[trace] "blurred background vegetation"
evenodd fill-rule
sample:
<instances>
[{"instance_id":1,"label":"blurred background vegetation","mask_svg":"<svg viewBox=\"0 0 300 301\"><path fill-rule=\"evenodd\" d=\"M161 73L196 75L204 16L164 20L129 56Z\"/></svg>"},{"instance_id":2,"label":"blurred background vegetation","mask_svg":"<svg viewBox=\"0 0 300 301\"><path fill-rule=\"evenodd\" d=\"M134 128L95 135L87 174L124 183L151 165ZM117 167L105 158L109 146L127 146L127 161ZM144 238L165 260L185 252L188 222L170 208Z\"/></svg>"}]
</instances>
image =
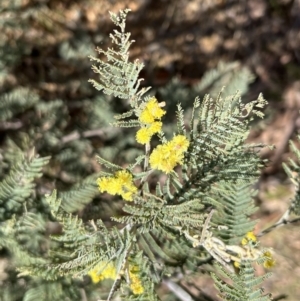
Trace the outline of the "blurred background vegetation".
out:
<instances>
[{"instance_id":1,"label":"blurred background vegetation","mask_svg":"<svg viewBox=\"0 0 300 301\"><path fill-rule=\"evenodd\" d=\"M68 212L78 212L84 220L100 217L109 222L109 213L120 210L117 203L113 209L108 201L99 198L95 180L100 167L95 160L95 155L100 154L119 164L129 163L143 149L137 147L132 132L109 127L114 114L123 112L128 105L98 92L87 82L89 78L95 78L88 55L96 55L95 46L106 48L110 46L109 34L114 28L107 11L117 12L126 7L132 10L128 17L127 28L135 41L130 52L132 60L139 59L146 65L141 75L144 80L143 85L154 87L151 91L161 101L167 101L169 115L166 119L166 132L171 134L174 120L173 111L179 101L187 111L195 97L210 93L215 97L223 86L225 95L241 90L245 102L255 99L261 91L269 102L265 120L255 122L248 142L261 142L275 145L276 149L272 151L267 149L260 155L272 161L264 171L258 186L260 192L257 201L261 208L257 215L261 220L257 227L257 232L276 221L287 208L292 189L280 165L289 155L288 144L289 138L295 141L300 125L299 113L300 105L300 2L296 0L180 0L124 0L120 1L84 0L1 0L0 5L0 180L4 179L18 158L32 156L32 149L42 157L51 156L50 162L44 169L44 175L36 181L36 195L26 200L26 210L40 211L47 215L42 196L57 188ZM262 238L263 243L274 248L278 263L273 276L266 284L266 289L277 295L287 294L286 300L297 300L300 293L299 283L300 273L300 235L295 228L288 226ZM0 296L0 300L22 300L27 289L27 282L21 281L13 270L8 250L2 249L0 255L0 286L5 287ZM186 287L196 286L208 295L212 295L213 287L204 277L195 283L185 283ZM67 190L81 191L81 183L88 185L89 190L75 196L82 201L80 206L72 207L72 195ZM23 214L24 204L10 204L14 209L14 214ZM1 214L1 221L11 218Z\"/></svg>"}]
</instances>

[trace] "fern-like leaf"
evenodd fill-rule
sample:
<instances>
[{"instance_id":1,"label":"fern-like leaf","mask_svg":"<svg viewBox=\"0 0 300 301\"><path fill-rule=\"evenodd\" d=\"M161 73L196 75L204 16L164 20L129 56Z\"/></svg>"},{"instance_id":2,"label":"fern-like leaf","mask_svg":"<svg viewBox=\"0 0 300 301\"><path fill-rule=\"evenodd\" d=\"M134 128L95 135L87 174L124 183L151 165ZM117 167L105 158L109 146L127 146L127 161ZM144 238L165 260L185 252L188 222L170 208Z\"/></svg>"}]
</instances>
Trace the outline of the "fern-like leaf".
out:
<instances>
[{"instance_id":1,"label":"fern-like leaf","mask_svg":"<svg viewBox=\"0 0 300 301\"><path fill-rule=\"evenodd\" d=\"M224 95L228 96L233 94L239 91L242 95L246 93L248 89L249 84L253 81L254 77L253 75L247 67L242 66L237 62L232 62L228 63L220 62L216 68L211 70L207 71L202 78L199 84L194 87L195 92L198 94L209 93L215 97L219 93L220 87L225 87L224 91Z\"/></svg>"},{"instance_id":2,"label":"fern-like leaf","mask_svg":"<svg viewBox=\"0 0 300 301\"><path fill-rule=\"evenodd\" d=\"M212 192L220 204L218 212L214 217L214 222L219 225L226 225L225 229L219 231L219 234L227 244L235 245L239 244L247 232L253 231L256 221L249 218L256 210L253 199L255 192L251 188L251 184L242 184L238 185L228 182L226 183L221 183L213 188Z\"/></svg>"},{"instance_id":3,"label":"fern-like leaf","mask_svg":"<svg viewBox=\"0 0 300 301\"><path fill-rule=\"evenodd\" d=\"M26 88L16 88L16 89L5 94L2 94L0 98L0 121L6 121L10 119L15 115L22 112L36 104L39 100L39 96L35 93Z\"/></svg>"},{"instance_id":4,"label":"fern-like leaf","mask_svg":"<svg viewBox=\"0 0 300 301\"><path fill-rule=\"evenodd\" d=\"M113 34L110 35L112 42L117 46L117 50L110 48L106 51L99 48L96 50L101 54L106 55L107 63L97 58L90 56L91 60L97 62L98 66L94 65L92 67L95 73L99 74L99 81L89 80L98 91L103 90L104 94L113 95L122 99L127 99L133 101L133 98L138 94L138 90L140 85L141 79L138 79L140 71L141 71L144 65L137 60L133 63L129 62L129 53L128 51L133 41L130 41L130 33L125 33L125 24L127 13L131 10L127 9L120 12L119 16L113 13L110 13L111 19L120 29L120 31L115 30Z\"/></svg>"},{"instance_id":5,"label":"fern-like leaf","mask_svg":"<svg viewBox=\"0 0 300 301\"><path fill-rule=\"evenodd\" d=\"M300 151L292 141L290 141L290 147L292 151L296 156L297 161L292 160L294 159L289 159L289 164L283 163L283 167L286 173L292 182L295 186L296 189L295 194L291 202L291 211L297 215L300 215ZM300 140L300 137L297 138Z\"/></svg>"},{"instance_id":6,"label":"fern-like leaf","mask_svg":"<svg viewBox=\"0 0 300 301\"><path fill-rule=\"evenodd\" d=\"M96 183L96 179L100 176L96 174L88 177L80 183L77 184L73 187L68 190L69 191L59 193L58 197L62 199L61 205L64 210L71 213L78 210L82 210L86 205L90 203L97 194L99 194L99 190Z\"/></svg>"},{"instance_id":7,"label":"fern-like leaf","mask_svg":"<svg viewBox=\"0 0 300 301\"><path fill-rule=\"evenodd\" d=\"M231 273L222 267L218 265L218 274L212 274L215 284L221 294L222 300L227 301L268 301L272 300L268 294L263 294L263 288L258 288L266 278L270 277L271 274L269 273L262 276L256 276L255 271L252 265L253 263L246 260L242 262L240 270L238 274Z\"/></svg>"},{"instance_id":8,"label":"fern-like leaf","mask_svg":"<svg viewBox=\"0 0 300 301\"><path fill-rule=\"evenodd\" d=\"M0 222L10 218L13 214L20 213L22 209L22 206L34 191L35 186L34 179L42 176L42 170L45 165L49 163L50 157L39 157L33 154L26 155L28 156L23 155L17 160L9 173L0 183Z\"/></svg>"}]
</instances>

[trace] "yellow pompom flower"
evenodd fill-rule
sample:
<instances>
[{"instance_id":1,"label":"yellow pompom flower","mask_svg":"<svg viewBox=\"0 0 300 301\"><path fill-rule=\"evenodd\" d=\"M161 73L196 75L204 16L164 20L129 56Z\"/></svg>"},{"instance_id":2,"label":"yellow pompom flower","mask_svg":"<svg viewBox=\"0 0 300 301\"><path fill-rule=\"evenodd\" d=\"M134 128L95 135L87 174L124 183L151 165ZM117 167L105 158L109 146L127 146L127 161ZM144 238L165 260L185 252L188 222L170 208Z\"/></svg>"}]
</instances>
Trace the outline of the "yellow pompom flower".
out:
<instances>
[{"instance_id":1,"label":"yellow pompom flower","mask_svg":"<svg viewBox=\"0 0 300 301\"><path fill-rule=\"evenodd\" d=\"M141 128L136 134L136 141L141 144L144 144L149 143L151 138L153 134L151 132L148 128Z\"/></svg>"},{"instance_id":2,"label":"yellow pompom flower","mask_svg":"<svg viewBox=\"0 0 300 301\"><path fill-rule=\"evenodd\" d=\"M167 112L161 108L158 103L157 99L154 97L153 97L149 99L145 107L141 113L139 117L139 120L144 123L149 124L154 122L156 118L157 119L161 119L161 117Z\"/></svg>"},{"instance_id":3,"label":"yellow pompom flower","mask_svg":"<svg viewBox=\"0 0 300 301\"><path fill-rule=\"evenodd\" d=\"M142 285L140 280L138 278L134 278L133 280L132 278L132 283L131 283L130 287L133 293L136 295L142 294L144 291L144 289Z\"/></svg>"},{"instance_id":4,"label":"yellow pompom flower","mask_svg":"<svg viewBox=\"0 0 300 301\"><path fill-rule=\"evenodd\" d=\"M183 153L187 150L189 143L185 136L180 135L176 136L170 141L164 144L157 146L152 152L150 156L149 162L151 166L151 168L160 170L166 173L170 173L176 165L184 163L183 162L184 157Z\"/></svg>"},{"instance_id":5,"label":"yellow pompom flower","mask_svg":"<svg viewBox=\"0 0 300 301\"><path fill-rule=\"evenodd\" d=\"M268 269L273 267L275 265L275 261L273 257L271 252L270 251L266 251L263 253L263 257L267 258L263 265L264 265L264 267Z\"/></svg>"},{"instance_id":6,"label":"yellow pompom flower","mask_svg":"<svg viewBox=\"0 0 300 301\"><path fill-rule=\"evenodd\" d=\"M184 152L187 151L189 144L189 142L184 135L176 135L172 140L172 144L176 150Z\"/></svg>"},{"instance_id":7,"label":"yellow pompom flower","mask_svg":"<svg viewBox=\"0 0 300 301\"><path fill-rule=\"evenodd\" d=\"M140 279L139 274L139 270L138 266L134 265L130 265L129 268L129 274L130 282L130 287L133 293L136 295L142 294L144 292L144 288Z\"/></svg>"},{"instance_id":8,"label":"yellow pompom flower","mask_svg":"<svg viewBox=\"0 0 300 301\"><path fill-rule=\"evenodd\" d=\"M128 201L132 201L133 195L137 192L137 188L133 183L133 178L132 174L125 170L120 170L122 171L117 171L113 177L103 177L98 179L97 182L100 192L105 192L105 191L112 195L120 195L124 200Z\"/></svg>"},{"instance_id":9,"label":"yellow pompom flower","mask_svg":"<svg viewBox=\"0 0 300 301\"><path fill-rule=\"evenodd\" d=\"M252 230L250 233L249 231L246 235L246 236L249 241L256 242L257 240L257 238L253 232Z\"/></svg>"},{"instance_id":10,"label":"yellow pompom flower","mask_svg":"<svg viewBox=\"0 0 300 301\"><path fill-rule=\"evenodd\" d=\"M103 178L99 178L97 181L98 186L101 193L105 192L105 191L112 195L116 195L122 188L119 181L113 177L101 177Z\"/></svg>"},{"instance_id":11,"label":"yellow pompom flower","mask_svg":"<svg viewBox=\"0 0 300 301\"><path fill-rule=\"evenodd\" d=\"M144 109L141 114L139 118L140 121L144 123L149 124L155 121L154 117L153 116L149 110L148 109Z\"/></svg>"},{"instance_id":12,"label":"yellow pompom flower","mask_svg":"<svg viewBox=\"0 0 300 301\"><path fill-rule=\"evenodd\" d=\"M158 121L153 122L151 125L150 125L148 129L151 134L153 135L160 132L162 127L162 122Z\"/></svg>"},{"instance_id":13,"label":"yellow pompom flower","mask_svg":"<svg viewBox=\"0 0 300 301\"><path fill-rule=\"evenodd\" d=\"M116 269L113 263L111 262L108 263L102 262L88 272L89 277L90 276L93 283L97 283L105 279L110 279L115 280L117 276Z\"/></svg>"},{"instance_id":14,"label":"yellow pompom flower","mask_svg":"<svg viewBox=\"0 0 300 301\"><path fill-rule=\"evenodd\" d=\"M160 170L166 173L168 173L172 171L175 166L176 166L177 162L178 161L174 160L174 156L171 158L172 157L168 156L172 154L169 152L166 144L162 145L158 145L152 152L150 156L149 162L151 166L152 169L155 169Z\"/></svg>"},{"instance_id":15,"label":"yellow pompom flower","mask_svg":"<svg viewBox=\"0 0 300 301\"><path fill-rule=\"evenodd\" d=\"M234 261L234 263L233 264L235 268L239 269L240 267L240 262Z\"/></svg>"},{"instance_id":16,"label":"yellow pompom flower","mask_svg":"<svg viewBox=\"0 0 300 301\"><path fill-rule=\"evenodd\" d=\"M257 242L257 238L253 232L254 231L249 231L251 232L248 232L242 240L241 243L243 246L248 244L249 242L253 242L253 243Z\"/></svg>"},{"instance_id":17,"label":"yellow pompom flower","mask_svg":"<svg viewBox=\"0 0 300 301\"><path fill-rule=\"evenodd\" d=\"M137 131L136 136L136 141L141 144L145 144L150 142L152 136L160 131L162 127L162 122L156 121L151 124L151 125L147 127L143 127L139 130Z\"/></svg>"},{"instance_id":18,"label":"yellow pompom flower","mask_svg":"<svg viewBox=\"0 0 300 301\"><path fill-rule=\"evenodd\" d=\"M98 187L101 193L102 193L108 190L108 186L109 186L111 181L110 178L111 177L100 177L102 178L98 178L97 181Z\"/></svg>"}]
</instances>

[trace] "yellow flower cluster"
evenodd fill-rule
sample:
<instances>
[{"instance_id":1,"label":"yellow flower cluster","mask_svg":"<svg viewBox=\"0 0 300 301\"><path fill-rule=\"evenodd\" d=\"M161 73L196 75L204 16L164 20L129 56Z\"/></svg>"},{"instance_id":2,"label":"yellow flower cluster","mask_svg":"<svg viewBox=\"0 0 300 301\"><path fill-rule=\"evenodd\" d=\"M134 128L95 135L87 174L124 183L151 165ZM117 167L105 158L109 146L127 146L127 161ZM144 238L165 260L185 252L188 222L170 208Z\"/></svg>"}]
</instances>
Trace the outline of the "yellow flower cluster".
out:
<instances>
[{"instance_id":1,"label":"yellow flower cluster","mask_svg":"<svg viewBox=\"0 0 300 301\"><path fill-rule=\"evenodd\" d=\"M144 292L144 288L142 285L141 281L139 277L139 267L135 265L130 265L129 268L129 277L131 282L130 287L133 293L136 295L142 294Z\"/></svg>"},{"instance_id":2,"label":"yellow flower cluster","mask_svg":"<svg viewBox=\"0 0 300 301\"><path fill-rule=\"evenodd\" d=\"M139 118L140 121L144 123L149 124L153 123L155 120L156 119L161 119L162 116L166 113L159 105L156 98L155 97L151 97L153 98L150 98L141 114Z\"/></svg>"},{"instance_id":3,"label":"yellow flower cluster","mask_svg":"<svg viewBox=\"0 0 300 301\"><path fill-rule=\"evenodd\" d=\"M257 242L257 238L253 232L251 231L252 232L248 232L242 240L241 243L243 246L247 245L249 243L255 243Z\"/></svg>"},{"instance_id":4,"label":"yellow flower cluster","mask_svg":"<svg viewBox=\"0 0 300 301\"><path fill-rule=\"evenodd\" d=\"M102 262L88 272L88 274L91 278L92 282L96 284L97 283L105 279L110 279L115 280L117 277L116 267L115 267L114 263L110 262L109 263L105 262ZM144 288L140 279L139 274L140 271L138 266L136 265L129 265L129 273L130 283L131 281L130 287L133 293L136 295L142 294L144 292Z\"/></svg>"},{"instance_id":5,"label":"yellow flower cluster","mask_svg":"<svg viewBox=\"0 0 300 301\"><path fill-rule=\"evenodd\" d=\"M183 154L188 150L189 142L185 136L181 135L173 136L173 139L165 144L159 145L154 149L150 156L149 163L150 161L151 168L160 170L166 173L171 172L177 164L182 164L184 156Z\"/></svg>"},{"instance_id":6,"label":"yellow flower cluster","mask_svg":"<svg viewBox=\"0 0 300 301\"><path fill-rule=\"evenodd\" d=\"M273 257L271 252L270 251L267 251L263 252L263 253L261 257L264 257L265 259L264 264L263 262L264 267L268 269L272 268L275 264L275 261ZM240 268L240 262L236 261L235 260L233 264L236 268Z\"/></svg>"},{"instance_id":7,"label":"yellow flower cluster","mask_svg":"<svg viewBox=\"0 0 300 301\"><path fill-rule=\"evenodd\" d=\"M112 195L121 195L122 198L127 201L132 201L133 195L137 192L137 188L133 183L133 179L132 174L125 170L120 170L122 171L117 171L114 176L110 177L103 177L98 179L97 182L100 192L105 192L105 191Z\"/></svg>"},{"instance_id":8,"label":"yellow flower cluster","mask_svg":"<svg viewBox=\"0 0 300 301\"><path fill-rule=\"evenodd\" d=\"M111 262L108 263L102 262L99 264L94 268L88 272L88 274L91 278L93 283L97 283L105 279L111 279L115 280L117 276L116 271L116 269L113 263Z\"/></svg>"},{"instance_id":9,"label":"yellow flower cluster","mask_svg":"<svg viewBox=\"0 0 300 301\"><path fill-rule=\"evenodd\" d=\"M152 136L160 131L162 127L162 123L160 120L165 113L166 113L159 105L156 98L152 97L153 98L150 98L145 107L141 113L139 117L140 122L141 122L145 125L137 132L136 137L136 139L138 143L143 144L149 143Z\"/></svg>"},{"instance_id":10,"label":"yellow flower cluster","mask_svg":"<svg viewBox=\"0 0 300 301\"><path fill-rule=\"evenodd\" d=\"M264 267L268 269L273 267L275 265L275 261L273 257L271 252L270 251L266 251L263 253L263 257L267 258L265 262L264 260Z\"/></svg>"}]
</instances>

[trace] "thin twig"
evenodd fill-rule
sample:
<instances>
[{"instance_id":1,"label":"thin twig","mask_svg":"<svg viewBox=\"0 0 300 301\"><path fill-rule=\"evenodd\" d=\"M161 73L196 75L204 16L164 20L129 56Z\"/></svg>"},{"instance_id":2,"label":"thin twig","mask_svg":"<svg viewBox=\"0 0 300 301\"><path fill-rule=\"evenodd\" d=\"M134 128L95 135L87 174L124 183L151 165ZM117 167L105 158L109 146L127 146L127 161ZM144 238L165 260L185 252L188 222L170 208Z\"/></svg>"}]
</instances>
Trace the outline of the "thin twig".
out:
<instances>
[{"instance_id":1,"label":"thin twig","mask_svg":"<svg viewBox=\"0 0 300 301\"><path fill-rule=\"evenodd\" d=\"M291 212L291 208L288 208L281 218L273 225L260 232L257 236L257 237L261 237L266 234L270 232L276 228L280 227L284 225L295 223L299 221L300 221L300 217L294 218L296 219L288 220Z\"/></svg>"},{"instance_id":2,"label":"thin twig","mask_svg":"<svg viewBox=\"0 0 300 301\"><path fill-rule=\"evenodd\" d=\"M171 4L170 3L167 9L165 18L160 30L160 34L162 34L166 32L170 26L171 23L175 13L177 6L176 2Z\"/></svg>"},{"instance_id":3,"label":"thin twig","mask_svg":"<svg viewBox=\"0 0 300 301\"><path fill-rule=\"evenodd\" d=\"M9 122L5 121L6 122L0 122L0 130L16 130L21 128L22 126L23 128L23 123L20 121L13 122Z\"/></svg>"},{"instance_id":4,"label":"thin twig","mask_svg":"<svg viewBox=\"0 0 300 301\"><path fill-rule=\"evenodd\" d=\"M216 210L212 209L204 223L202 232L200 240L200 245L203 245L203 243L205 239L206 233L207 235L207 230L213 214L214 214L215 211Z\"/></svg>"},{"instance_id":5,"label":"thin twig","mask_svg":"<svg viewBox=\"0 0 300 301\"><path fill-rule=\"evenodd\" d=\"M84 289L82 288L80 289L81 301L88 301L86 293Z\"/></svg>"},{"instance_id":6,"label":"thin twig","mask_svg":"<svg viewBox=\"0 0 300 301\"><path fill-rule=\"evenodd\" d=\"M97 129L85 131L81 133L80 133L77 131L75 131L63 137L62 136L61 143L64 144L82 138L88 138L98 136L102 138L104 138L107 134L109 130L109 128L103 128L101 129Z\"/></svg>"}]
</instances>

